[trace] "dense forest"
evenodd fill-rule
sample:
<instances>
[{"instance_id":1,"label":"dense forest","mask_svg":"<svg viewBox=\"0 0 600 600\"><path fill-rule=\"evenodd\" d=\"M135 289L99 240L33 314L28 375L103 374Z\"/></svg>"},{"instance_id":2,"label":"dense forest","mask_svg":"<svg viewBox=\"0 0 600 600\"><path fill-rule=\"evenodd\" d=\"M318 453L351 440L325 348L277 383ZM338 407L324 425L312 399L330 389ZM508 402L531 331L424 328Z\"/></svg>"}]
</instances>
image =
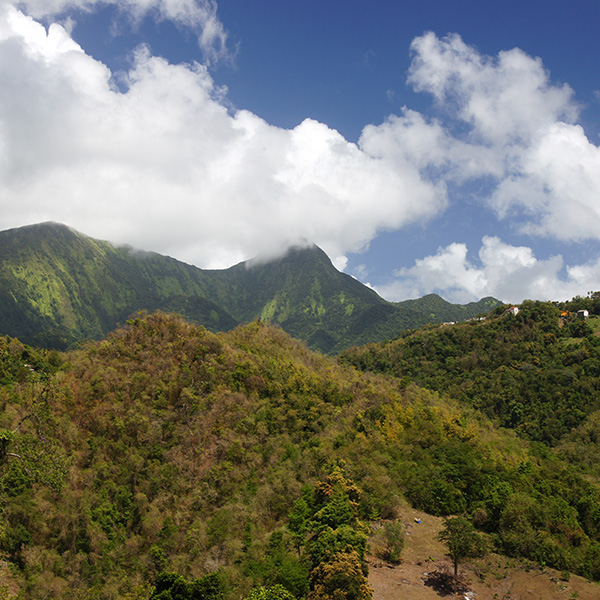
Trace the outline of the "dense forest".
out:
<instances>
[{"instance_id":1,"label":"dense forest","mask_svg":"<svg viewBox=\"0 0 600 600\"><path fill-rule=\"evenodd\" d=\"M560 318L560 309L543 303L525 303L517 316L498 311L487 320L410 332L386 344L348 351L338 360L313 352L278 328L256 321L219 335L161 312L135 316L105 339L64 354L31 348L12 338L0 338L0 551L1 597L76 599L176 600L190 598L329 598L342 588L346 598L369 598L365 559L371 522L395 523L406 503L435 515L460 515L476 526L492 549L600 580L600 493L595 476L593 440L599 429L595 364L600 364L599 347L590 324Z\"/></svg>"},{"instance_id":2,"label":"dense forest","mask_svg":"<svg viewBox=\"0 0 600 600\"><path fill-rule=\"evenodd\" d=\"M354 348L342 354L341 361L363 370L389 374L447 394L482 411L502 426L514 429L520 436L554 446L600 407L600 337L595 335L590 323L598 325L598 320L577 319L575 311L585 307L594 315L600 313L600 299L592 300L588 297L560 305L540 302L525 301L516 315L503 307L498 307L484 321L473 320L462 323L407 332L388 342Z\"/></svg>"}]
</instances>

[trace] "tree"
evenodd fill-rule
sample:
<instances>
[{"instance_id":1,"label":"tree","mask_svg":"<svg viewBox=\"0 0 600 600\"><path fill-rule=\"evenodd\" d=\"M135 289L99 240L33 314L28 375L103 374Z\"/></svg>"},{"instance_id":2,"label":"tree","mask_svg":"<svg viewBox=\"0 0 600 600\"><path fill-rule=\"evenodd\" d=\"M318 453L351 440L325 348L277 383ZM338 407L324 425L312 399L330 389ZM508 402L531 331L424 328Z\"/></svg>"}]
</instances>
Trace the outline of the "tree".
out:
<instances>
[{"instance_id":1,"label":"tree","mask_svg":"<svg viewBox=\"0 0 600 600\"><path fill-rule=\"evenodd\" d=\"M485 546L483 538L475 529L472 523L468 520L462 517L453 517L446 520L443 528L438 535L438 539L446 544L448 551L448 555L454 563L454 576L458 576L458 565L461 560L465 558L471 558L482 556L485 552Z\"/></svg>"},{"instance_id":2,"label":"tree","mask_svg":"<svg viewBox=\"0 0 600 600\"><path fill-rule=\"evenodd\" d=\"M225 595L225 585L223 575L218 572L214 572L189 582L183 577L175 573L163 572L158 575L154 583L154 589L150 596L150 600L222 600Z\"/></svg>"},{"instance_id":3,"label":"tree","mask_svg":"<svg viewBox=\"0 0 600 600\"><path fill-rule=\"evenodd\" d=\"M320 563L311 574L311 580L313 588L309 595L307 600L372 600L372 590L369 585L361 565L361 559L356 551L351 550L338 553L328 561Z\"/></svg>"},{"instance_id":4,"label":"tree","mask_svg":"<svg viewBox=\"0 0 600 600\"><path fill-rule=\"evenodd\" d=\"M321 563L331 560L334 555L340 552L344 552L351 549L357 553L360 559L364 563L368 540L368 536L363 530L354 528L347 525L343 525L335 529L328 527L322 530L307 543L307 549L313 567Z\"/></svg>"},{"instance_id":5,"label":"tree","mask_svg":"<svg viewBox=\"0 0 600 600\"><path fill-rule=\"evenodd\" d=\"M330 527L335 529L344 525L359 529L361 525L358 517L358 509L361 493L358 487L351 480L346 478L340 468L336 467L324 480L316 483L314 491L313 506L316 511L312 518L312 527L318 531Z\"/></svg>"},{"instance_id":6,"label":"tree","mask_svg":"<svg viewBox=\"0 0 600 600\"><path fill-rule=\"evenodd\" d=\"M246 600L295 600L295 596L283 586L278 584L271 586L259 586L252 589Z\"/></svg>"},{"instance_id":7,"label":"tree","mask_svg":"<svg viewBox=\"0 0 600 600\"><path fill-rule=\"evenodd\" d=\"M290 529L298 539L308 536L306 543L307 561L311 569L309 580L311 591L307 597L311 600L368 600L373 596L367 581L368 568L365 559L368 537L368 529L359 518L359 508L361 492L354 482L346 478L341 468L337 467L324 480L316 483L312 494L304 493L301 501L296 502L290 516Z\"/></svg>"},{"instance_id":8,"label":"tree","mask_svg":"<svg viewBox=\"0 0 600 600\"><path fill-rule=\"evenodd\" d=\"M405 544L405 536L404 525L398 521L393 522L389 522L384 525L381 536L384 543L383 558L388 561L394 563L400 563L400 556Z\"/></svg>"},{"instance_id":9,"label":"tree","mask_svg":"<svg viewBox=\"0 0 600 600\"><path fill-rule=\"evenodd\" d=\"M361 492L354 482L346 478L340 468L335 468L324 480L316 483L313 494L312 509L315 511L309 522L310 538L306 546L312 569L324 561L328 561L337 553L352 550L356 552L365 570L367 569L365 559L366 550L368 539L368 529L359 519L358 510Z\"/></svg>"},{"instance_id":10,"label":"tree","mask_svg":"<svg viewBox=\"0 0 600 600\"><path fill-rule=\"evenodd\" d=\"M69 458L58 440L57 423L52 414L46 398L35 400L24 415L13 429L0 428L0 473L5 472L14 465L17 470L21 471L24 479L45 485L57 492L65 483L67 478L70 462Z\"/></svg>"}]
</instances>

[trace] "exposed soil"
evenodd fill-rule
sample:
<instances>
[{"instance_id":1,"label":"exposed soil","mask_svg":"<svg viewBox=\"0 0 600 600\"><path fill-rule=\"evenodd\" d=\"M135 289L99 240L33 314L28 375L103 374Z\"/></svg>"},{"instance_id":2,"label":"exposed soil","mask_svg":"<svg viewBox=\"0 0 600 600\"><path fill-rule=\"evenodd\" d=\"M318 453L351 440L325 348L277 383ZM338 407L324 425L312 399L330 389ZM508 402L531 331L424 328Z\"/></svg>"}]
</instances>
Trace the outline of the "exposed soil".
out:
<instances>
[{"instance_id":1,"label":"exposed soil","mask_svg":"<svg viewBox=\"0 0 600 600\"><path fill-rule=\"evenodd\" d=\"M403 509L402 514L406 529L406 541L402 556L402 562L398 565L392 565L376 557L378 549L376 541L371 544L372 554L368 557L369 567L369 582L374 591L373 600L437 600L441 598L453 600L600 600L600 585L574 575L562 575L559 571L534 565L527 561L521 561L494 554L481 559L466 561L459 566L459 582L453 582L451 561L445 556L445 547L436 538L444 520L410 509Z\"/></svg>"}]
</instances>

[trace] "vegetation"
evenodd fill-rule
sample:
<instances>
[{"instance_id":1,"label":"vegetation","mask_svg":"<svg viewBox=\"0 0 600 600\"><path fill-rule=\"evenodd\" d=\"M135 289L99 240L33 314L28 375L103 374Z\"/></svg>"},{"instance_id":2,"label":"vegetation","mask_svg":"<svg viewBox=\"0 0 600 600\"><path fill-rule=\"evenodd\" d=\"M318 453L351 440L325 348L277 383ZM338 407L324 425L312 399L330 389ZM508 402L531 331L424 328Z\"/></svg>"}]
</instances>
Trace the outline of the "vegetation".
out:
<instances>
[{"instance_id":1,"label":"vegetation","mask_svg":"<svg viewBox=\"0 0 600 600\"><path fill-rule=\"evenodd\" d=\"M150 595L150 600L222 600L224 597L225 586L222 578L218 572L215 572L188 582L181 576L174 573L161 573L155 578L153 589Z\"/></svg>"},{"instance_id":2,"label":"vegetation","mask_svg":"<svg viewBox=\"0 0 600 600\"><path fill-rule=\"evenodd\" d=\"M308 557L311 566L310 581L311 592L308 596L309 600L336 598L343 600L369 600L372 596L366 577L368 570L365 558L368 536L368 529L359 519L360 491L354 483L345 478L341 470L336 469L322 482L316 483L310 510L314 511L307 528L310 536L307 546Z\"/></svg>"},{"instance_id":3,"label":"vegetation","mask_svg":"<svg viewBox=\"0 0 600 600\"><path fill-rule=\"evenodd\" d=\"M439 535L439 539L445 543L448 551L448 555L453 562L454 568L454 577L458 577L458 566L460 561L466 558L475 558L483 555L485 551L485 545L481 536L475 529L472 523L467 519L460 517L455 517L446 520L444 526Z\"/></svg>"},{"instance_id":4,"label":"vegetation","mask_svg":"<svg viewBox=\"0 0 600 600\"><path fill-rule=\"evenodd\" d=\"M405 544L405 533L403 523L399 521L385 522L379 536L383 549L381 553L381 557L388 562L396 564L400 563L401 554Z\"/></svg>"},{"instance_id":5,"label":"vegetation","mask_svg":"<svg viewBox=\"0 0 600 600\"><path fill-rule=\"evenodd\" d=\"M249 261L225 270L206 271L154 253L137 251L89 238L59 224L45 223L0 232L0 333L18 337L27 343L64 350L85 339L100 339L138 310L176 312L212 331L227 331L239 324L257 319L279 324L289 333L315 349L333 354L352 345L388 338L401 330L431 322L465 319L492 308L499 303L491 298L464 306L453 305L433 295L420 300L395 304L384 301L374 291L335 269L326 255L316 246L290 250L286 256L270 262Z\"/></svg>"},{"instance_id":6,"label":"vegetation","mask_svg":"<svg viewBox=\"0 0 600 600\"><path fill-rule=\"evenodd\" d=\"M581 410L579 437L562 437L557 448L541 443L544 420L533 421L537 428L500 429L479 410L473 398L455 399L434 389L435 367L420 358L426 390L399 370L397 378L360 371L313 352L278 328L257 321L219 335L168 314L138 315L103 339L62 355L33 349L11 338L0 338L0 427L4 458L0 465L0 554L11 565L11 589L19 588L22 598L163 600L167 598L370 598L366 582L367 522L396 520L404 500L434 515L459 515L487 535L495 550L600 580L600 494L590 461L574 458L596 432L591 397ZM550 307L524 304L521 320L508 316L454 327L468 354L477 346L486 360L514 351L511 361L535 363L535 350L552 346L557 366L560 358L580 378L586 369L568 361L576 352L595 348L593 339L566 337ZM419 358L418 344L428 347L443 338L450 349L449 327L409 333L386 346L405 345ZM30 455L40 474L7 453L23 454L28 444L41 450ZM390 529L390 551L397 559L402 544ZM446 389L454 394L465 382L448 376ZM561 407L569 392L549 387ZM374 361L384 356L373 346L364 351ZM361 364L356 349L344 357ZM482 332L479 342L461 331ZM497 416L485 401L482 407L497 420ZM508 348L497 342L501 331ZM66 465L52 475L55 464ZM480 374L472 369L475 384Z\"/></svg>"},{"instance_id":7,"label":"vegetation","mask_svg":"<svg viewBox=\"0 0 600 600\"><path fill-rule=\"evenodd\" d=\"M526 301L521 306L518 314L506 313L506 307L499 307L484 321L472 321L450 326L433 327L405 333L391 341L349 350L342 355L342 361L360 369L389 374L447 394L480 410L504 427L514 429L520 436L554 446L567 434L582 424L589 415L600 409L600 338L596 336L587 321L576 319L572 311L568 317L560 317L566 307L574 308L571 303L556 306L549 303Z\"/></svg>"},{"instance_id":8,"label":"vegetation","mask_svg":"<svg viewBox=\"0 0 600 600\"><path fill-rule=\"evenodd\" d=\"M295 597L284 587L280 584L268 587L258 586L252 590L250 594L247 598L247 600L294 600Z\"/></svg>"}]
</instances>

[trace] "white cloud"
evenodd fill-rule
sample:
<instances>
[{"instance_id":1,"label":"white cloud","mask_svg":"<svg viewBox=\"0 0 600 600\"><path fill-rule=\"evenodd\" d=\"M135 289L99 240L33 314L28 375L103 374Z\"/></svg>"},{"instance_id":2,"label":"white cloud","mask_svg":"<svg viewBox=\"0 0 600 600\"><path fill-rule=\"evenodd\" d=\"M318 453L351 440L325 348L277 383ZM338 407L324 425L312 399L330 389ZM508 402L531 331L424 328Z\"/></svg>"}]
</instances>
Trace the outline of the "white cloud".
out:
<instances>
[{"instance_id":1,"label":"white cloud","mask_svg":"<svg viewBox=\"0 0 600 600\"><path fill-rule=\"evenodd\" d=\"M486 201L501 218L510 218L515 229L531 234L575 241L600 238L600 148L588 140L581 126L575 124L579 108L574 102L572 89L567 85L553 85L540 59L531 57L518 49L500 52L497 57L483 56L455 35L440 39L431 32L414 40L411 46L414 55L408 79L417 91L430 92L451 124L447 127L437 122L426 127L437 130L434 135L420 137L427 150L411 145L435 167L446 161L444 175L454 180L489 175L495 182ZM467 125L467 131L458 137L450 134L453 118ZM402 141L407 135L387 127L387 131L381 126L379 134Z\"/></svg>"},{"instance_id":2,"label":"white cloud","mask_svg":"<svg viewBox=\"0 0 600 600\"><path fill-rule=\"evenodd\" d=\"M370 153L397 165L409 164L415 166L432 181L437 181L439 185L448 180L463 182L471 178L492 175L499 177L503 174L502 160L493 149L463 141L453 137L439 120L428 120L421 114L405 107L400 116L391 115L380 125L369 125L364 128L360 140L361 146Z\"/></svg>"},{"instance_id":3,"label":"white cloud","mask_svg":"<svg viewBox=\"0 0 600 600\"><path fill-rule=\"evenodd\" d=\"M455 243L439 249L436 254L416 261L414 266L398 270L395 274L396 278L388 284L374 288L383 296L394 301L420 297L429 293L439 293L452 302L466 303L487 296L492 296L507 302L520 302L524 299L555 300L569 299L587 289L600 289L600 259L581 265L566 266L566 275L562 272L565 265L562 256L554 256L544 260L537 259L531 248L506 244L496 237L483 237L479 255L479 265L468 259L467 244Z\"/></svg>"},{"instance_id":4,"label":"white cloud","mask_svg":"<svg viewBox=\"0 0 600 600\"><path fill-rule=\"evenodd\" d=\"M229 52L227 48L227 34L217 15L217 3L213 0L22 0L16 4L34 18L55 17L63 15L69 11L93 12L104 6L114 6L120 13L129 16L136 24L148 16L161 20L168 20L185 27L189 28L197 34L199 47L203 50L206 60L210 62L229 58Z\"/></svg>"},{"instance_id":5,"label":"white cloud","mask_svg":"<svg viewBox=\"0 0 600 600\"><path fill-rule=\"evenodd\" d=\"M569 86L553 84L540 59L531 57L518 49L501 52L495 57L484 56L456 35L440 39L432 32L413 40L411 47L413 55L408 80L415 90L432 94L437 108L437 119L430 119L405 107L399 116L390 116L382 125L365 127L361 139L362 146L371 154L396 165L413 164L428 181L450 184L450 201L456 209L463 195L462 184L480 181L480 200L501 218L509 221L513 229L527 235L553 238L562 242L600 240L600 148L588 140L582 127L575 123L579 110ZM400 270L396 281L379 289L386 297L401 298L413 297L436 290L447 298L464 301L490 294L513 302L527 298L568 297L595 286L582 280L578 273L585 273L597 281L597 263L566 268L567 276L559 277L564 262L559 255L538 261L530 248L507 246L495 238L486 237L480 253L481 266L476 266L467 259L467 247L463 244L451 244L434 255L418 260L413 268Z\"/></svg>"},{"instance_id":6,"label":"white cloud","mask_svg":"<svg viewBox=\"0 0 600 600\"><path fill-rule=\"evenodd\" d=\"M326 125L307 118L291 131L273 126L249 111L228 112L225 91L216 87L205 64L174 65L142 48L136 52L133 66L118 90L109 69L85 53L64 27L52 23L48 28L6 3L0 9L0 229L46 220L62 221L88 234L161 252L204 267L224 267L257 254L274 255L293 244L318 243L342 269L347 264L346 253L364 250L381 230L395 230L440 214L451 203L459 206L462 185L484 180L490 184L484 203L522 232L578 241L600 237L600 149L588 141L582 128L574 122L578 109L569 86L552 84L541 62L516 49L485 58L455 35L441 39L430 33L414 40L409 82L418 90L433 94L440 111L434 119L407 108L380 124L365 127L357 145ZM469 260L466 244L454 243L398 272L396 281L378 290L387 297L399 299L436 291L455 301L469 301L488 294L510 301L532 298L565 297L593 288L600 268L596 262L565 268L561 256L538 260L530 248L510 246L493 237L484 237L477 265ZM216 17L216 3L197 0L132 0L118 5L136 18L151 14L193 27L209 46L225 48L225 34ZM30 0L22 3L33 16L64 15L68 9L91 10L114 0Z\"/></svg>"},{"instance_id":7,"label":"white cloud","mask_svg":"<svg viewBox=\"0 0 600 600\"><path fill-rule=\"evenodd\" d=\"M530 233L551 236L561 240L581 241L587 239L599 239L600 232L600 148L590 143L580 126L557 122L540 131L536 140L522 152L521 170L501 182L492 197L492 203L502 216L514 211L522 211L526 218L521 226L522 230Z\"/></svg>"},{"instance_id":8,"label":"white cloud","mask_svg":"<svg viewBox=\"0 0 600 600\"><path fill-rule=\"evenodd\" d=\"M518 48L501 52L494 58L482 55L473 48L465 44L459 35L454 34L442 39L430 32L414 40L411 45L413 57L408 80L417 91L429 92L444 109L471 126L471 136L475 141L496 146L525 142L536 136L539 129L559 120L572 121L577 117L577 109L572 100L573 92L568 85L557 86L552 85L540 59L530 57Z\"/></svg>"},{"instance_id":9,"label":"white cloud","mask_svg":"<svg viewBox=\"0 0 600 600\"><path fill-rule=\"evenodd\" d=\"M355 272L356 277L362 280L366 279L369 275L369 270L366 264L360 264L353 268L354 274Z\"/></svg>"},{"instance_id":10,"label":"white cloud","mask_svg":"<svg viewBox=\"0 0 600 600\"><path fill-rule=\"evenodd\" d=\"M307 119L291 131L274 127L247 110L230 114L224 104L224 91L215 87L205 65L174 65L139 48L124 91L114 88L110 69L86 54L59 24L46 28L12 7L0 15L0 229L45 220L61 221L91 235L162 252L201 266L226 266L259 253L273 254L293 243L316 242L343 267L346 252L362 250L381 229L393 229L428 218L443 209L446 201L444 185L425 181L410 161L390 161L348 141L322 123Z\"/></svg>"}]
</instances>

